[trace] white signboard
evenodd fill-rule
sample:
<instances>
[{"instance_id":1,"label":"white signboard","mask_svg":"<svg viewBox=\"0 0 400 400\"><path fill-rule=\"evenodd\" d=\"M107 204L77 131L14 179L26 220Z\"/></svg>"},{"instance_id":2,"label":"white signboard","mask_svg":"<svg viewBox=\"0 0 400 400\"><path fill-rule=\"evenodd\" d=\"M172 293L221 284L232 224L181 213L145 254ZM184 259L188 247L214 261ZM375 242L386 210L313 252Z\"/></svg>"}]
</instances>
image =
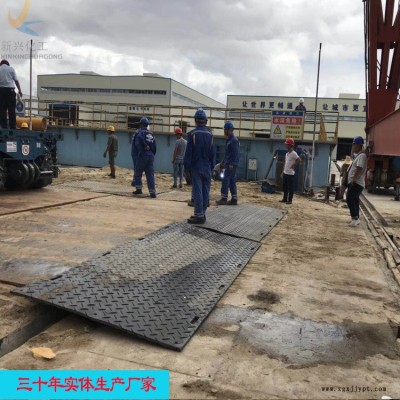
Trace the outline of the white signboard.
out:
<instances>
[{"instance_id":1,"label":"white signboard","mask_svg":"<svg viewBox=\"0 0 400 400\"><path fill-rule=\"evenodd\" d=\"M248 162L248 169L251 171L257 171L257 159L249 159Z\"/></svg>"},{"instance_id":2,"label":"white signboard","mask_svg":"<svg viewBox=\"0 0 400 400\"><path fill-rule=\"evenodd\" d=\"M17 151L17 142L7 142L7 152L10 153L16 153Z\"/></svg>"}]
</instances>

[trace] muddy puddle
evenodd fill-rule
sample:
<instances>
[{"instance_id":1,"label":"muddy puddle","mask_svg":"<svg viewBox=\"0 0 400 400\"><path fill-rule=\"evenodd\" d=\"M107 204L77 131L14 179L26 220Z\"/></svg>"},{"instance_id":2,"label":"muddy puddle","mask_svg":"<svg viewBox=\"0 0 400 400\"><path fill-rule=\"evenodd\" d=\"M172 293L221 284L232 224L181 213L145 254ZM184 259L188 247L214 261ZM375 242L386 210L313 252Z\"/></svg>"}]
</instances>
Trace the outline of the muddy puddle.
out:
<instances>
[{"instance_id":1,"label":"muddy puddle","mask_svg":"<svg viewBox=\"0 0 400 400\"><path fill-rule=\"evenodd\" d=\"M16 286L26 285L27 284L38 280L51 279L69 270L73 266L71 266L40 260L20 259L6 262L0 265L0 281L9 283Z\"/></svg>"},{"instance_id":2,"label":"muddy puddle","mask_svg":"<svg viewBox=\"0 0 400 400\"><path fill-rule=\"evenodd\" d=\"M300 366L318 364L348 364L375 354L381 354L391 358L397 358L400 354L393 331L388 324L375 324L357 323L347 320L337 324L333 324L303 319L291 313L278 314L259 310L252 310L233 307L223 307L215 310L208 319L202 330L202 334L224 332L235 336L235 343L249 347L255 354L265 354L271 358L278 359L286 363Z\"/></svg>"}]
</instances>

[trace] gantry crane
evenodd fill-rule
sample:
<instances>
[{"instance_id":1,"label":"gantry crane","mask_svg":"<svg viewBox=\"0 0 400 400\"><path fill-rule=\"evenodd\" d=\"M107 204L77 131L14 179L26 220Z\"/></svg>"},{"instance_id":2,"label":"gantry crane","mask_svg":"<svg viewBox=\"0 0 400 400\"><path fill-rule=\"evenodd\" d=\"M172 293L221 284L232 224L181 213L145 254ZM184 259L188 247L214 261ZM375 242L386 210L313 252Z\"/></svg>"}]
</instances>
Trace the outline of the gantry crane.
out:
<instances>
[{"instance_id":1,"label":"gantry crane","mask_svg":"<svg viewBox=\"0 0 400 400\"><path fill-rule=\"evenodd\" d=\"M369 192L381 187L388 188L393 186L396 191L395 199L399 201L400 183L400 110L396 108L398 98L400 82L400 14L399 3L392 0L363 0L364 4L365 33L366 99L367 112L366 125L367 143L369 151L367 179L367 188Z\"/></svg>"}]
</instances>

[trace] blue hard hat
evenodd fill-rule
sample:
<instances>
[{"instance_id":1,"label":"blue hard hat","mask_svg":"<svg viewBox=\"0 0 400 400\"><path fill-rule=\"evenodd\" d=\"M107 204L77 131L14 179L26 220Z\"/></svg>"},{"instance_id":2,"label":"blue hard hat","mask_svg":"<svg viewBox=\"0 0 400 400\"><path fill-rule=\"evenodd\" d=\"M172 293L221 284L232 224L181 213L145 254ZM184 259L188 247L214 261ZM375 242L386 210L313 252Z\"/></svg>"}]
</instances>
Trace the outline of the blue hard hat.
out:
<instances>
[{"instance_id":1,"label":"blue hard hat","mask_svg":"<svg viewBox=\"0 0 400 400\"><path fill-rule=\"evenodd\" d=\"M147 126L149 125L149 121L146 117L142 117L140 120L140 125L144 125Z\"/></svg>"},{"instance_id":2,"label":"blue hard hat","mask_svg":"<svg viewBox=\"0 0 400 400\"><path fill-rule=\"evenodd\" d=\"M356 137L355 137L352 144L359 144L363 145L364 144L364 140L363 137L359 136L358 136Z\"/></svg>"},{"instance_id":3,"label":"blue hard hat","mask_svg":"<svg viewBox=\"0 0 400 400\"><path fill-rule=\"evenodd\" d=\"M224 130L230 129L234 129L234 126L232 122L231 121L227 121L224 125Z\"/></svg>"},{"instance_id":4,"label":"blue hard hat","mask_svg":"<svg viewBox=\"0 0 400 400\"><path fill-rule=\"evenodd\" d=\"M206 114L204 110L202 109L198 109L195 114L194 116L195 120L203 121L207 121L208 119Z\"/></svg>"}]
</instances>

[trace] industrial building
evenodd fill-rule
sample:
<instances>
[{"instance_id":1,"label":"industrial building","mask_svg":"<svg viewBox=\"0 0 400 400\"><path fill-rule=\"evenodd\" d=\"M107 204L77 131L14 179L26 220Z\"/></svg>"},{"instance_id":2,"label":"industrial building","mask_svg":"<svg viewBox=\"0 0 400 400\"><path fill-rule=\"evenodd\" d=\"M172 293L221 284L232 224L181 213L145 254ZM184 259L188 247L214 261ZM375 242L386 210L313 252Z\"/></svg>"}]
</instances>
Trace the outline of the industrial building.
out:
<instances>
[{"instance_id":1,"label":"industrial building","mask_svg":"<svg viewBox=\"0 0 400 400\"><path fill-rule=\"evenodd\" d=\"M222 124L228 118L235 123L237 135L243 138L258 138L271 139L271 125L273 111L294 111L299 101L299 97L276 96L228 95L226 105L172 79L155 74L146 73L141 76L106 76L87 71L83 71L79 73L47 75L38 75L39 115L49 115L50 125L65 126L75 126L103 129L112 122L119 130L135 130L139 119L144 115L150 118L153 131L160 133L171 133L178 125L185 132L193 127L193 111L200 107L206 109L209 116L209 125L216 136L223 136ZM317 104L317 113L314 117L315 97L304 97L304 103L307 109L301 140L307 142L314 138L320 142L329 142L337 144L332 153L332 158L343 159L350 151L352 138L358 135L365 136L364 130L366 121L366 101L357 94L340 94L338 98L319 98Z\"/></svg>"},{"instance_id":2,"label":"industrial building","mask_svg":"<svg viewBox=\"0 0 400 400\"><path fill-rule=\"evenodd\" d=\"M138 122L143 115L151 119L151 128L157 135L172 134L175 127L180 126L185 133L194 126L193 116L194 110L201 107L206 110L209 117L208 125L216 136L217 158L221 157L224 146L220 138L223 134L222 126L225 120L230 119L235 123L236 134L242 138L241 154L242 162L238 172L241 178L262 175L266 170L271 158L282 141L270 135L273 111L293 111L299 102L299 97L228 95L227 106L172 79L163 77L157 74L145 74L141 76L102 76L89 71L75 74L38 75L38 95L41 115L48 115L50 124L65 128L69 127L80 128L76 136L67 139L72 141L66 148L85 149L88 143L82 147L83 133L86 129L104 131L109 124L113 124L121 132L120 140L130 146L130 132L137 128ZM340 159L350 152L351 141L354 136L363 134L365 123L365 101L357 95L340 95L339 99L318 98L317 114L314 113L315 98L304 98L307 110L301 135L296 139L303 151L310 155L312 149L311 142L314 137L320 144L316 153L319 166L315 183L321 185L328 181L329 173L329 164L325 160ZM79 165L97 165L102 162L93 154L94 159L89 160L85 150L79 158L80 151L76 150L72 160L69 152L65 153L61 144L60 157L64 162ZM170 172L169 148L171 145L169 137L163 139L159 136L159 144L166 147L162 157L158 157L155 168L161 172ZM87 137L92 149L97 137L89 131ZM129 152L121 160L123 166L130 166ZM257 160L254 173L249 166L250 160ZM277 170L273 168L271 172L275 175ZM265 152L264 145L271 150Z\"/></svg>"},{"instance_id":3,"label":"industrial building","mask_svg":"<svg viewBox=\"0 0 400 400\"><path fill-rule=\"evenodd\" d=\"M49 117L51 123L60 126L83 126L103 128L112 123L120 130L135 129L140 118L144 115L150 118L153 130L166 133L172 132L175 126L180 126L185 132L193 123L193 109L199 108L212 109L209 115L210 119L221 118L221 125L225 115L220 109L225 110L225 105L211 98L172 79L163 77L157 74L146 73L141 76L106 76L83 71L78 74L39 75L37 88L41 114L46 113Z\"/></svg>"},{"instance_id":4,"label":"industrial building","mask_svg":"<svg viewBox=\"0 0 400 400\"><path fill-rule=\"evenodd\" d=\"M365 137L366 111L366 103L365 99L361 99L359 94L340 94L338 98L319 98L317 104L316 132L317 132L316 140L327 140L337 141L336 157L340 159L344 158L346 154L350 154L351 144L353 138L359 135ZM248 132L252 132L253 136L260 137L270 137L270 133L269 129L271 117L273 111L294 111L299 102L299 97L273 96L233 95L229 95L227 99L227 109L234 109L232 116L238 118L247 118L247 125L241 124L246 127ZM303 138L310 140L314 131L315 97L304 97L304 104L307 110L304 127L304 134ZM326 134L326 138L322 139L320 135L324 130ZM265 118L264 129L260 118ZM258 121L253 125L253 120Z\"/></svg>"}]
</instances>

